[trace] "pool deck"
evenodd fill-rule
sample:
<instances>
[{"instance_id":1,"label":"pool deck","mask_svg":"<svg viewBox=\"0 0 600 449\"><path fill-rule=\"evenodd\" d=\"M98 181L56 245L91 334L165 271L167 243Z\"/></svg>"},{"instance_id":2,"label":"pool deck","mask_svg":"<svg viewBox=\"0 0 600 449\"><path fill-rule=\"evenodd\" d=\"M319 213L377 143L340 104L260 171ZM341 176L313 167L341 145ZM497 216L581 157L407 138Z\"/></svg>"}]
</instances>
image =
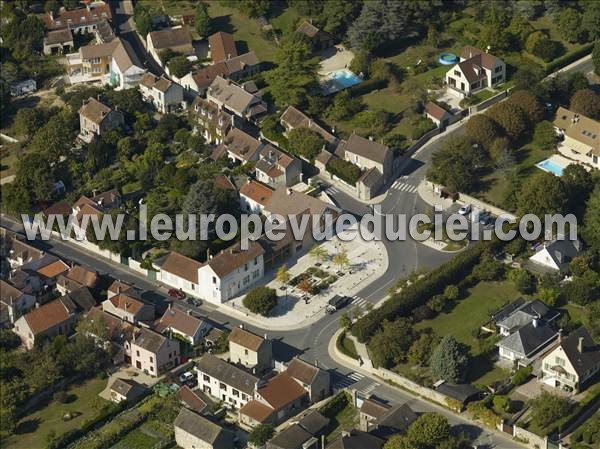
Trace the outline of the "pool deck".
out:
<instances>
[{"instance_id":1,"label":"pool deck","mask_svg":"<svg viewBox=\"0 0 600 449\"><path fill-rule=\"evenodd\" d=\"M341 45L336 45L336 46L321 53L319 55L321 59L318 74L321 77L327 77L330 73L347 68L354 57L354 53L347 49Z\"/></svg>"}]
</instances>

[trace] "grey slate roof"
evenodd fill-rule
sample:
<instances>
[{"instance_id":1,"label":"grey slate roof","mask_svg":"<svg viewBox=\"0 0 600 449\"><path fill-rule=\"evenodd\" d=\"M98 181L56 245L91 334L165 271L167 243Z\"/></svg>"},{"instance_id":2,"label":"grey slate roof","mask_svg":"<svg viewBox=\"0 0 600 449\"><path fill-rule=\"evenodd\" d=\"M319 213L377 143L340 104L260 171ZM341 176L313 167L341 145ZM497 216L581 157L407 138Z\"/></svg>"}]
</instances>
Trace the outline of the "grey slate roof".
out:
<instances>
[{"instance_id":1,"label":"grey slate roof","mask_svg":"<svg viewBox=\"0 0 600 449\"><path fill-rule=\"evenodd\" d=\"M330 420L326 417L316 410L312 410L303 416L298 423L301 427L311 434L316 435L318 434L329 424Z\"/></svg>"},{"instance_id":2,"label":"grey slate roof","mask_svg":"<svg viewBox=\"0 0 600 449\"><path fill-rule=\"evenodd\" d=\"M384 163L386 159L387 155L390 151L388 146L362 137L356 134L352 134L347 141L341 143L340 145L346 153L347 152L358 155L372 161L379 163Z\"/></svg>"},{"instance_id":3,"label":"grey slate roof","mask_svg":"<svg viewBox=\"0 0 600 449\"><path fill-rule=\"evenodd\" d=\"M233 435L216 424L186 408L182 408L174 422L174 427L182 430L207 443L211 444L214 449L226 449L233 448Z\"/></svg>"},{"instance_id":4,"label":"grey slate roof","mask_svg":"<svg viewBox=\"0 0 600 449\"><path fill-rule=\"evenodd\" d=\"M546 246L539 251L546 251L553 261L560 269L561 271L565 269L573 258L580 254L581 250L581 245L579 241L563 240L555 240L545 245Z\"/></svg>"},{"instance_id":5,"label":"grey slate roof","mask_svg":"<svg viewBox=\"0 0 600 449\"><path fill-rule=\"evenodd\" d=\"M140 332L135 339L134 343L138 346L151 352L156 353L165 342L166 342L167 338L157 333L143 327Z\"/></svg>"},{"instance_id":6,"label":"grey slate roof","mask_svg":"<svg viewBox=\"0 0 600 449\"><path fill-rule=\"evenodd\" d=\"M596 344L585 327L581 327L574 331L566 338L562 340L561 345L566 355L577 373L581 377L585 377L585 373L589 370L600 364L600 345ZM580 354L578 349L579 339L582 338L583 350Z\"/></svg>"},{"instance_id":7,"label":"grey slate roof","mask_svg":"<svg viewBox=\"0 0 600 449\"><path fill-rule=\"evenodd\" d=\"M546 304L539 300L534 300L522 304L514 310L511 311L505 318L498 322L498 326L505 327L508 329L512 329L524 326L529 323L535 318L539 318L548 322L558 318L559 312L550 309Z\"/></svg>"},{"instance_id":8,"label":"grey slate roof","mask_svg":"<svg viewBox=\"0 0 600 449\"><path fill-rule=\"evenodd\" d=\"M384 434L393 434L399 432L404 432L418 417L416 413L406 404L394 406L376 421L379 427L379 432L374 435L383 437Z\"/></svg>"},{"instance_id":9,"label":"grey slate roof","mask_svg":"<svg viewBox=\"0 0 600 449\"><path fill-rule=\"evenodd\" d=\"M312 435L304 429L299 424L293 424L282 431L273 438L267 443L267 449L301 449L303 444L307 441L312 438Z\"/></svg>"},{"instance_id":10,"label":"grey slate roof","mask_svg":"<svg viewBox=\"0 0 600 449\"><path fill-rule=\"evenodd\" d=\"M523 357L529 357L542 347L558 336L558 332L549 325L542 322L536 325L535 322L531 322L505 338L498 343L497 346L505 348Z\"/></svg>"},{"instance_id":11,"label":"grey slate roof","mask_svg":"<svg viewBox=\"0 0 600 449\"><path fill-rule=\"evenodd\" d=\"M368 433L357 430L353 430L348 434L343 434L327 446L327 449L380 449L384 444L384 440L374 436Z\"/></svg>"},{"instance_id":12,"label":"grey slate roof","mask_svg":"<svg viewBox=\"0 0 600 449\"><path fill-rule=\"evenodd\" d=\"M228 385L249 395L253 395L255 390L256 383L258 382L259 378L229 363L210 354L204 354L199 360L197 364L197 370L202 373L206 374Z\"/></svg>"}]
</instances>

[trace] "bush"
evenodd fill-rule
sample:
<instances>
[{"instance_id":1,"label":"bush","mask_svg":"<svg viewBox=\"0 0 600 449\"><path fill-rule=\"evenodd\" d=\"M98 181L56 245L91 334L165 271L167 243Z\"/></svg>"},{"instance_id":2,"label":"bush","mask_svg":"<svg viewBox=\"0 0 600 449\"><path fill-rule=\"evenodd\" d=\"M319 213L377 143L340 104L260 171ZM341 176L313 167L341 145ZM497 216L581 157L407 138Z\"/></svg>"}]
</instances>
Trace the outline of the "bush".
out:
<instances>
[{"instance_id":1,"label":"bush","mask_svg":"<svg viewBox=\"0 0 600 449\"><path fill-rule=\"evenodd\" d=\"M427 118L421 117L412 124L410 132L410 138L414 140L418 140L420 138L428 132L436 128L436 126L431 120Z\"/></svg>"},{"instance_id":2,"label":"bush","mask_svg":"<svg viewBox=\"0 0 600 449\"><path fill-rule=\"evenodd\" d=\"M341 392L333 398L328 402L319 410L321 414L330 419L332 419L349 405L351 404L351 400L350 395L346 392Z\"/></svg>"},{"instance_id":3,"label":"bush","mask_svg":"<svg viewBox=\"0 0 600 449\"><path fill-rule=\"evenodd\" d=\"M547 75L579 59L588 54L592 51L594 44L590 43L585 45L581 48L556 59L550 63L546 64L545 69Z\"/></svg>"},{"instance_id":4,"label":"bush","mask_svg":"<svg viewBox=\"0 0 600 449\"><path fill-rule=\"evenodd\" d=\"M69 395L66 391L62 390L60 390L55 393L54 392L53 398L54 400L60 403L65 404L69 402Z\"/></svg>"},{"instance_id":5,"label":"bush","mask_svg":"<svg viewBox=\"0 0 600 449\"><path fill-rule=\"evenodd\" d=\"M511 382L514 386L518 386L524 384L529 378L532 373L532 368L533 367L529 366L528 367L524 367L518 370L513 376L511 380Z\"/></svg>"},{"instance_id":6,"label":"bush","mask_svg":"<svg viewBox=\"0 0 600 449\"><path fill-rule=\"evenodd\" d=\"M264 286L260 286L253 289L247 294L243 300L243 305L252 312L264 316L268 316L269 312L277 305L277 295L275 290Z\"/></svg>"},{"instance_id":7,"label":"bush","mask_svg":"<svg viewBox=\"0 0 600 449\"><path fill-rule=\"evenodd\" d=\"M506 396L500 395L498 395L493 397L493 404L495 409L500 412L510 412L511 408L511 403L510 399Z\"/></svg>"},{"instance_id":8,"label":"bush","mask_svg":"<svg viewBox=\"0 0 600 449\"><path fill-rule=\"evenodd\" d=\"M169 60L168 64L167 64L171 75L176 76L174 77L181 78L187 74L191 71L192 65L190 61L184 56L175 56Z\"/></svg>"},{"instance_id":9,"label":"bush","mask_svg":"<svg viewBox=\"0 0 600 449\"><path fill-rule=\"evenodd\" d=\"M248 438L248 442L255 447L260 447L266 444L266 443L273 435L275 430L273 424L259 424L249 433Z\"/></svg>"},{"instance_id":10,"label":"bush","mask_svg":"<svg viewBox=\"0 0 600 449\"><path fill-rule=\"evenodd\" d=\"M528 294L533 292L535 289L535 279L533 275L526 270L522 269L515 269L517 270L510 271L508 275L509 280L513 282L515 286L520 293Z\"/></svg>"},{"instance_id":11,"label":"bush","mask_svg":"<svg viewBox=\"0 0 600 449\"><path fill-rule=\"evenodd\" d=\"M359 167L355 165L348 161L342 159L336 158L332 158L327 164L326 169L328 172L336 176L352 186L354 186L361 175L361 171Z\"/></svg>"}]
</instances>

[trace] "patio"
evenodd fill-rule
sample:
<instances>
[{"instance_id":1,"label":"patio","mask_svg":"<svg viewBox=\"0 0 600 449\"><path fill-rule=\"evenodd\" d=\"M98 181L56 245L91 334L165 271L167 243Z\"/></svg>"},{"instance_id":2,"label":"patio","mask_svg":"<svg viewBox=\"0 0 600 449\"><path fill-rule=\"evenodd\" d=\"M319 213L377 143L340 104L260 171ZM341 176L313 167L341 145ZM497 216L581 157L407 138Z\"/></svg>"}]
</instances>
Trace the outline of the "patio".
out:
<instances>
[{"instance_id":1,"label":"patio","mask_svg":"<svg viewBox=\"0 0 600 449\"><path fill-rule=\"evenodd\" d=\"M319 53L318 54L321 59L320 63L320 67L318 71L318 76L324 77L333 72L347 68L354 57L354 53L347 49L341 45L335 45L337 46Z\"/></svg>"}]
</instances>

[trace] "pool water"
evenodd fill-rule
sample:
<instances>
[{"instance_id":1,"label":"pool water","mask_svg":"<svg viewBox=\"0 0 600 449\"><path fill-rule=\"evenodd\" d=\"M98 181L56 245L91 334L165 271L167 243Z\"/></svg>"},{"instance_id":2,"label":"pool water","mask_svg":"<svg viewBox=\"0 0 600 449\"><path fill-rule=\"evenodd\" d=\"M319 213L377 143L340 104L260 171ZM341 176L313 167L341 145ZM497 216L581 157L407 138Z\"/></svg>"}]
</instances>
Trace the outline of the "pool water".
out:
<instances>
[{"instance_id":1,"label":"pool water","mask_svg":"<svg viewBox=\"0 0 600 449\"><path fill-rule=\"evenodd\" d=\"M329 95L353 86L362 82L362 79L346 68L329 73L322 83L322 90L325 95Z\"/></svg>"},{"instance_id":2,"label":"pool water","mask_svg":"<svg viewBox=\"0 0 600 449\"><path fill-rule=\"evenodd\" d=\"M549 159L547 159L535 165L537 166L537 167L543 170L551 173L559 177L563 175L564 167L561 166Z\"/></svg>"},{"instance_id":3,"label":"pool water","mask_svg":"<svg viewBox=\"0 0 600 449\"><path fill-rule=\"evenodd\" d=\"M344 88L347 88L360 83L363 81L359 77L349 70L343 69L344 70L339 70L330 74L332 80L334 80Z\"/></svg>"},{"instance_id":4,"label":"pool water","mask_svg":"<svg viewBox=\"0 0 600 449\"><path fill-rule=\"evenodd\" d=\"M451 65L456 64L459 60L459 59L455 54L449 53L442 53L439 57L438 62L444 65Z\"/></svg>"}]
</instances>

